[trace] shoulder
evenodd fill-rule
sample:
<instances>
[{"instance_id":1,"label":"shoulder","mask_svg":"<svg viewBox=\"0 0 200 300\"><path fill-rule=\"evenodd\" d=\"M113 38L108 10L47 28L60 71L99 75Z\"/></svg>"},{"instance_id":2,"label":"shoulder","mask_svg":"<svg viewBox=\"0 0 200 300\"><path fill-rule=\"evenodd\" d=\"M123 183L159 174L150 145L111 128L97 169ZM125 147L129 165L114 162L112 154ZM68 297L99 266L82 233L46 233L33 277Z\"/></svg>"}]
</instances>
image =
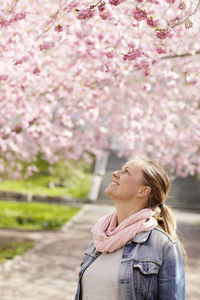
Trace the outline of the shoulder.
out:
<instances>
[{"instance_id":1,"label":"shoulder","mask_svg":"<svg viewBox=\"0 0 200 300\"><path fill-rule=\"evenodd\" d=\"M175 257L180 256L182 257L183 255L180 244L177 240L174 239L168 234L163 230L160 228L157 227L153 229L149 237L150 238L150 242L156 245L156 249L162 253L163 257L163 258L169 256L172 258Z\"/></svg>"},{"instance_id":2,"label":"shoulder","mask_svg":"<svg viewBox=\"0 0 200 300\"><path fill-rule=\"evenodd\" d=\"M167 233L165 231L158 227L155 227L151 232L149 236L149 242L152 246L155 245L157 249L163 252L167 251L167 249L174 249L178 247L178 242L174 239Z\"/></svg>"},{"instance_id":3,"label":"shoulder","mask_svg":"<svg viewBox=\"0 0 200 300\"><path fill-rule=\"evenodd\" d=\"M158 227L155 227L151 232L151 238L159 239L160 241L164 243L175 244L178 242L174 239L167 233L162 229Z\"/></svg>"},{"instance_id":4,"label":"shoulder","mask_svg":"<svg viewBox=\"0 0 200 300\"><path fill-rule=\"evenodd\" d=\"M150 231L142 232L139 233L134 237L133 242L141 244L147 243L149 246L158 247L159 245L161 246L165 246L169 244L174 245L178 242L172 238L172 237L159 227L156 227Z\"/></svg>"}]
</instances>

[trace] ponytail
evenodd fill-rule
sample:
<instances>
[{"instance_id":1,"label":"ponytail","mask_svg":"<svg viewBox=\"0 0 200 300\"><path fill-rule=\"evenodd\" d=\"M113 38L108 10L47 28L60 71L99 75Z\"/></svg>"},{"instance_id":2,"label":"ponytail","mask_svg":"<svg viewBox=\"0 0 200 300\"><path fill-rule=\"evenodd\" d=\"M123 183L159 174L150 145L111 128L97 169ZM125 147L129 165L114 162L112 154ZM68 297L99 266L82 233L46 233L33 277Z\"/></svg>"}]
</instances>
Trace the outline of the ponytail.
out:
<instances>
[{"instance_id":1,"label":"ponytail","mask_svg":"<svg viewBox=\"0 0 200 300\"><path fill-rule=\"evenodd\" d=\"M159 206L160 212L157 212L157 209L156 212L155 217L157 221L158 225L158 227L165 231L168 234L175 240L179 243L180 246L183 253L185 264L187 263L187 257L186 252L182 244L177 235L176 229L177 230L176 220L174 214L170 208L166 204L162 204Z\"/></svg>"},{"instance_id":2,"label":"ponytail","mask_svg":"<svg viewBox=\"0 0 200 300\"><path fill-rule=\"evenodd\" d=\"M171 209L165 204L159 206L160 212L155 215L156 220L157 218L158 226L171 236L173 238L176 240L177 240L177 238L176 229L177 229L175 217Z\"/></svg>"}]
</instances>

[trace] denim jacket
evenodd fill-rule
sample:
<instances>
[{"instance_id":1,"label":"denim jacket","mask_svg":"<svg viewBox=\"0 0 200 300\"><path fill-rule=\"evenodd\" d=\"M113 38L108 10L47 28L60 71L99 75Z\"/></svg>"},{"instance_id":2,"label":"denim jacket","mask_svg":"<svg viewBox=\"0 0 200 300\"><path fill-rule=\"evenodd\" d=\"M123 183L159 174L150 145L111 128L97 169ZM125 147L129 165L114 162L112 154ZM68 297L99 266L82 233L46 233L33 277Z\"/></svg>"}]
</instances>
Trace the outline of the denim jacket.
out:
<instances>
[{"instance_id":1,"label":"denim jacket","mask_svg":"<svg viewBox=\"0 0 200 300\"><path fill-rule=\"evenodd\" d=\"M185 300L185 283L184 260L179 244L175 241L166 233L157 227L151 231L138 233L133 240L125 244L123 248L123 252L119 269L118 278L118 300L153 300L157 299L164 300ZM82 300L81 289L81 279L85 271L88 267L102 252L97 252L93 242L91 242L83 257L79 274L77 292L76 290L75 300Z\"/></svg>"}]
</instances>

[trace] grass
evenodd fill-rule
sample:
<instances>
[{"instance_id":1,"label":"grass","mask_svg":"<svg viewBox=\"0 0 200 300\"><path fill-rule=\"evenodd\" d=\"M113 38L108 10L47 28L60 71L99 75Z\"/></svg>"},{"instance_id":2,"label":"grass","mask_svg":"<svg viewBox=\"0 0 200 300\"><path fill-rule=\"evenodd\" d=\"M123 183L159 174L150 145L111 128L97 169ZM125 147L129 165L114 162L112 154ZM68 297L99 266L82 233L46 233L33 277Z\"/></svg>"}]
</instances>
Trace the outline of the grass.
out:
<instances>
[{"instance_id":1,"label":"grass","mask_svg":"<svg viewBox=\"0 0 200 300\"><path fill-rule=\"evenodd\" d=\"M51 183L56 184L57 178L50 176L44 176L40 174L36 174L28 179L22 180L3 180L0 184L0 191L10 191L22 193L30 193L33 195L61 196L69 197L78 198L82 199L87 197L89 192L91 183L92 175L88 174L86 175L82 174L77 178L71 178L66 186L60 187L54 187L50 188L49 185Z\"/></svg>"},{"instance_id":2,"label":"grass","mask_svg":"<svg viewBox=\"0 0 200 300\"><path fill-rule=\"evenodd\" d=\"M53 166L39 158L35 163L39 170L39 172L26 179L8 180L6 174L5 175L0 183L0 190L5 191L10 191L22 193L30 193L34 195L61 196L79 198L79 199L87 197L89 192L92 178L92 166L82 161L76 163L74 162L70 162L66 164L60 161ZM34 203L10 201L0 201L0 228L5 228L23 230L58 230L78 212L82 208L78 207L71 207L62 205L38 203L34 202ZM11 259L16 255L21 255L29 249L34 247L35 245L34 241L28 240L17 240L14 238L10 238L0 237L0 263L3 263L7 259Z\"/></svg>"},{"instance_id":3,"label":"grass","mask_svg":"<svg viewBox=\"0 0 200 300\"><path fill-rule=\"evenodd\" d=\"M40 171L36 173L30 177L25 179L18 179L16 180L4 178L0 183L0 191L11 191L21 193L30 193L33 195L60 196L70 197L75 198L83 199L87 197L89 193L92 179L92 170L91 166L85 162L81 161L77 162L69 162L66 164L62 161L57 162L55 165L51 166L46 162L40 159L37 160L36 165ZM52 172L48 171L51 167Z\"/></svg>"},{"instance_id":4,"label":"grass","mask_svg":"<svg viewBox=\"0 0 200 300\"><path fill-rule=\"evenodd\" d=\"M61 205L54 204L34 203L18 202L12 201L0 201L0 228L7 228L29 230L56 230L60 228L76 214L81 208L79 207L73 207Z\"/></svg>"},{"instance_id":5,"label":"grass","mask_svg":"<svg viewBox=\"0 0 200 300\"><path fill-rule=\"evenodd\" d=\"M1 237L0 238L0 263L5 263L3 262L7 259L11 259L16 255L21 255L28 250L34 247L35 245L35 243L33 241L29 240L13 240L13 238Z\"/></svg>"}]
</instances>

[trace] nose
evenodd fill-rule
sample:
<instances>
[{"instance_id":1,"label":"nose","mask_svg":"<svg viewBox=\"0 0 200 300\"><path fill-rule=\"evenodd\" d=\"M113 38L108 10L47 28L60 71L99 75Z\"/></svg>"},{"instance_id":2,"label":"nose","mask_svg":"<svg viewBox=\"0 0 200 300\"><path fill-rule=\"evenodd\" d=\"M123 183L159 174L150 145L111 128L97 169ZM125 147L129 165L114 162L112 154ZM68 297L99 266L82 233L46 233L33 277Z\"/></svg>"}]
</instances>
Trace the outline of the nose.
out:
<instances>
[{"instance_id":1,"label":"nose","mask_svg":"<svg viewBox=\"0 0 200 300\"><path fill-rule=\"evenodd\" d=\"M112 173L112 176L116 178L119 178L120 177L119 174L120 176L119 171L116 171Z\"/></svg>"}]
</instances>

